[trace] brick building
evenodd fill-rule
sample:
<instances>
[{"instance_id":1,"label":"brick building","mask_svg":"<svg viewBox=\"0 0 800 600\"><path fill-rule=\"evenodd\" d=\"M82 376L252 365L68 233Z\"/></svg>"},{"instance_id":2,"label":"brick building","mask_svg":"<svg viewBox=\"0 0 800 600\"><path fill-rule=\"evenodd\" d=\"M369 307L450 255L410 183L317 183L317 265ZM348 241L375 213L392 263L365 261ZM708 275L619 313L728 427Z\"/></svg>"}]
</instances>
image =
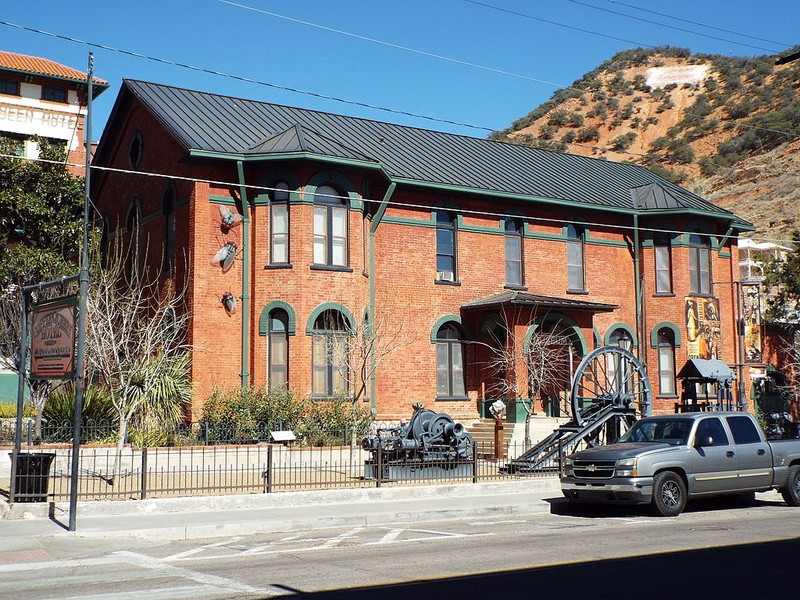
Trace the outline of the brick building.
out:
<instances>
[{"instance_id":1,"label":"brick building","mask_svg":"<svg viewBox=\"0 0 800 600\"><path fill-rule=\"evenodd\" d=\"M0 51L0 134L21 141L20 154L27 158L38 158L38 145L30 139L35 135L56 143L65 143L68 151L68 162L80 165L85 163L84 126L86 107L87 74L47 59L8 52ZM108 82L94 78L93 84L94 98L108 88Z\"/></svg>"},{"instance_id":2,"label":"brick building","mask_svg":"<svg viewBox=\"0 0 800 600\"><path fill-rule=\"evenodd\" d=\"M195 414L214 386L289 386L301 394L323 399L360 386L359 378L341 367L374 328L376 338L401 342L373 369L367 359L364 398L384 420L409 416L413 401L460 418L476 417L483 401L497 395L503 381L515 380L518 395L528 394L525 361L514 358L511 370L488 368L499 346L520 357L536 332L552 332L569 347L570 365L599 345L628 346L646 367L653 387L655 411L671 411L680 391L674 375L688 357L719 358L732 366L741 363L736 324L738 263L737 234L752 227L732 214L638 166L141 82L125 80L95 156L95 165L118 170L97 172L93 197L112 235L159 264L165 277L188 278Z\"/></svg>"}]
</instances>

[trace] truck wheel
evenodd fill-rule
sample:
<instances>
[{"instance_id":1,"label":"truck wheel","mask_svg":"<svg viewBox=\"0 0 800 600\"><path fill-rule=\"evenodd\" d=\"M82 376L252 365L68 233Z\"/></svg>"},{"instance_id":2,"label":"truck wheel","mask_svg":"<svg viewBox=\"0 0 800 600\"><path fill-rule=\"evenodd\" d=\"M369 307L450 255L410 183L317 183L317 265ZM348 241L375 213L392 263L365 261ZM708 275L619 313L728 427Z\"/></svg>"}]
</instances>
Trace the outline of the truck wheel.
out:
<instances>
[{"instance_id":1,"label":"truck wheel","mask_svg":"<svg viewBox=\"0 0 800 600\"><path fill-rule=\"evenodd\" d=\"M789 466L786 486L780 490L783 498L786 503L791 506L800 506L800 465Z\"/></svg>"},{"instance_id":2,"label":"truck wheel","mask_svg":"<svg viewBox=\"0 0 800 600\"><path fill-rule=\"evenodd\" d=\"M657 474L654 478L652 506L652 510L656 516L663 516L667 517L679 515L683 510L686 504L687 498L687 492L686 487L681 477L673 471L665 471Z\"/></svg>"}]
</instances>

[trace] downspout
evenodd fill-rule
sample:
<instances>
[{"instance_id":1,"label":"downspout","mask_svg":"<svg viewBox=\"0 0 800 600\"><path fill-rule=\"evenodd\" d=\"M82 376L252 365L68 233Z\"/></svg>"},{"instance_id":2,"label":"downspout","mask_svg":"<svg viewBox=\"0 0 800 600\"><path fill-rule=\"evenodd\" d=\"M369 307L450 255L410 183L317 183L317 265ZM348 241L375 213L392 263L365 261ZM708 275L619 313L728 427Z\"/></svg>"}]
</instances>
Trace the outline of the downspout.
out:
<instances>
[{"instance_id":1,"label":"downspout","mask_svg":"<svg viewBox=\"0 0 800 600\"><path fill-rule=\"evenodd\" d=\"M250 346L249 341L250 323L250 293L250 207L245 180L242 160L237 160L237 168L242 206L243 219L242 224L242 245L243 263L241 300L242 304L242 319L241 342L242 349L241 358L241 387L243 391L249 384L249 364Z\"/></svg>"},{"instance_id":2,"label":"downspout","mask_svg":"<svg viewBox=\"0 0 800 600\"><path fill-rule=\"evenodd\" d=\"M633 217L634 269L635 283L636 333L638 339L639 359L646 367L646 347L645 338L643 334L643 313L641 281L642 281L641 272L640 242L639 225L639 214L634 212Z\"/></svg>"},{"instance_id":3,"label":"downspout","mask_svg":"<svg viewBox=\"0 0 800 600\"><path fill-rule=\"evenodd\" d=\"M396 182L391 182L384 195L380 205L372 220L369 232L369 306L371 322L373 330L370 334L374 334L375 318L375 245L375 234L384 216L390 200L397 186ZM370 369L371 373L370 380L370 409L373 415L377 414L376 403L376 369L374 353L370 359L371 361Z\"/></svg>"}]
</instances>

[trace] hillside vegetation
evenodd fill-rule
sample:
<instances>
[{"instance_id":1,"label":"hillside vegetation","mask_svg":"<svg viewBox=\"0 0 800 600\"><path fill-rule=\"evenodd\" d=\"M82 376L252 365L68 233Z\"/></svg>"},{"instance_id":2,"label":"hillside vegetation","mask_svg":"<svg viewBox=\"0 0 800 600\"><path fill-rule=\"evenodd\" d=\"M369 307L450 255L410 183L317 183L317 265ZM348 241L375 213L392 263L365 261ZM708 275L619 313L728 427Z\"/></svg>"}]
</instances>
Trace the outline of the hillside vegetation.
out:
<instances>
[{"instance_id":1,"label":"hillside vegetation","mask_svg":"<svg viewBox=\"0 0 800 600\"><path fill-rule=\"evenodd\" d=\"M797 140L800 134L800 60L776 67L774 56L748 58L695 54L684 48L663 47L654 49L636 49L620 52L514 123L508 129L493 133L491 139L625 162L635 162L734 211L764 229L790 230L800 225L795 207L799 160Z\"/></svg>"}]
</instances>

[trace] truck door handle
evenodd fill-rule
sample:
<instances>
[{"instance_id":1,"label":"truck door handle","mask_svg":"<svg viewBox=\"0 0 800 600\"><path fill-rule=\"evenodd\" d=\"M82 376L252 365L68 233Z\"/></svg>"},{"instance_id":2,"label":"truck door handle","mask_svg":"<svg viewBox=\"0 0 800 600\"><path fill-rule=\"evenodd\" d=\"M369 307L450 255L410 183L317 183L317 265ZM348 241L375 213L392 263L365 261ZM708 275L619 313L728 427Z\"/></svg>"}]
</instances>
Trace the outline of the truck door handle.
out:
<instances>
[{"instance_id":1,"label":"truck door handle","mask_svg":"<svg viewBox=\"0 0 800 600\"><path fill-rule=\"evenodd\" d=\"M765 455L765 453L766 453L764 449L759 449L757 452L758 455L761 456Z\"/></svg>"},{"instance_id":2,"label":"truck door handle","mask_svg":"<svg viewBox=\"0 0 800 600\"><path fill-rule=\"evenodd\" d=\"M726 457L734 457L735 455L734 451L727 451L726 453Z\"/></svg>"}]
</instances>

